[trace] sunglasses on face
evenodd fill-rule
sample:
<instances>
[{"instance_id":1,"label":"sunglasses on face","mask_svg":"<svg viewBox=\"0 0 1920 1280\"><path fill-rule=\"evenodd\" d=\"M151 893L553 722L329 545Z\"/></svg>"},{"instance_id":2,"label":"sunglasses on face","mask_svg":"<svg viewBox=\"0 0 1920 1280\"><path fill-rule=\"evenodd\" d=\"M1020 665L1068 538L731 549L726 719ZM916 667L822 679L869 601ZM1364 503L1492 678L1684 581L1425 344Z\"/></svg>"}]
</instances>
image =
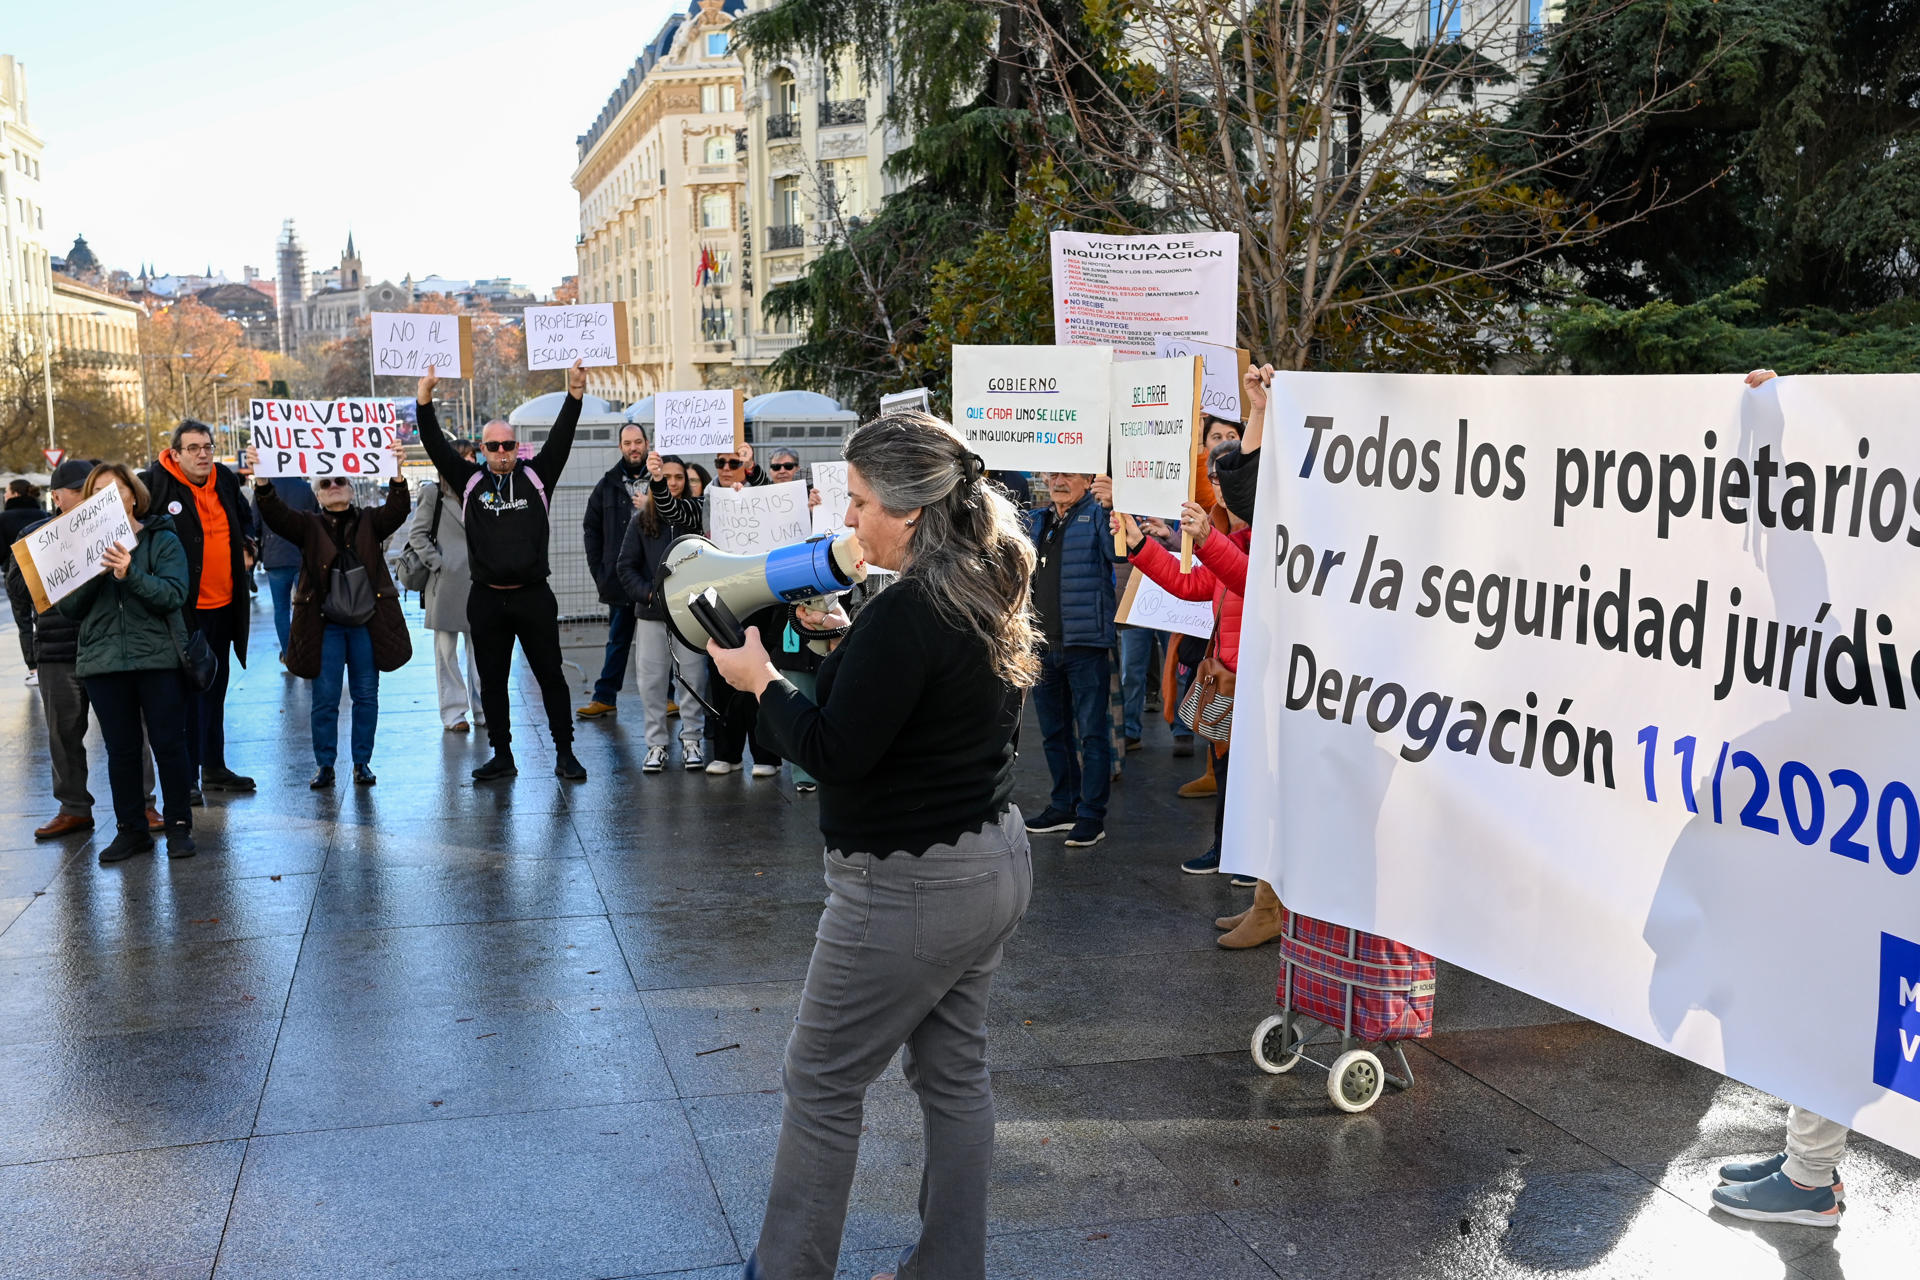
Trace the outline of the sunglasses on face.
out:
<instances>
[{"instance_id":1,"label":"sunglasses on face","mask_svg":"<svg viewBox=\"0 0 1920 1280\"><path fill-rule=\"evenodd\" d=\"M318 488L323 490L336 487L345 488L350 486L351 481L342 477L320 478L316 483Z\"/></svg>"},{"instance_id":2,"label":"sunglasses on face","mask_svg":"<svg viewBox=\"0 0 1920 1280\"><path fill-rule=\"evenodd\" d=\"M739 459L716 459L716 468L724 470L739 469L744 467L745 463Z\"/></svg>"},{"instance_id":3,"label":"sunglasses on face","mask_svg":"<svg viewBox=\"0 0 1920 1280\"><path fill-rule=\"evenodd\" d=\"M769 470L782 471L789 471L798 470L798 462L775 462L769 464Z\"/></svg>"},{"instance_id":4,"label":"sunglasses on face","mask_svg":"<svg viewBox=\"0 0 1920 1280\"><path fill-rule=\"evenodd\" d=\"M489 452L502 452L511 451L517 448L517 442L513 440L484 441L484 449Z\"/></svg>"}]
</instances>

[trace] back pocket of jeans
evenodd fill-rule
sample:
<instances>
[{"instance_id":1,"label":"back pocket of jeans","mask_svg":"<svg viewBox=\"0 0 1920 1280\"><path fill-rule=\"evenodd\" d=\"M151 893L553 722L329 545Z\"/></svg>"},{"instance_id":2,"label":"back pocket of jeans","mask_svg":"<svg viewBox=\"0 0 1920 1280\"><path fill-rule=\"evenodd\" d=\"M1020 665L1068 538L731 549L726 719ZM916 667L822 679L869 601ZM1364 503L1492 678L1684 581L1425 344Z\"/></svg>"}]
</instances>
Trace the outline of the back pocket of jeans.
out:
<instances>
[{"instance_id":1,"label":"back pocket of jeans","mask_svg":"<svg viewBox=\"0 0 1920 1280\"><path fill-rule=\"evenodd\" d=\"M982 948L998 931L999 868L957 879L914 881L915 957L921 961L945 967L970 963Z\"/></svg>"}]
</instances>

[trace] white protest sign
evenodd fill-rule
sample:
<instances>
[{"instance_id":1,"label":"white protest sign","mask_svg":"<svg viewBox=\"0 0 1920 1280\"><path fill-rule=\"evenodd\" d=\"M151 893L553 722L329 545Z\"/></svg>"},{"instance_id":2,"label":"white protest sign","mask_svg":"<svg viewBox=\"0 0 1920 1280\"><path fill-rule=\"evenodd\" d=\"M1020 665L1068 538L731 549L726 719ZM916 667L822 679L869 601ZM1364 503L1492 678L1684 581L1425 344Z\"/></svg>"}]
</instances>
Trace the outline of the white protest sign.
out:
<instances>
[{"instance_id":1,"label":"white protest sign","mask_svg":"<svg viewBox=\"0 0 1920 1280\"><path fill-rule=\"evenodd\" d=\"M655 393L654 402L654 449L661 454L713 454L734 452L744 437L742 413L743 393L738 389L709 390Z\"/></svg>"},{"instance_id":2,"label":"white protest sign","mask_svg":"<svg viewBox=\"0 0 1920 1280\"><path fill-rule=\"evenodd\" d=\"M1130 361L1110 366L1111 390L1110 419L1111 476L1115 511L1178 520L1184 503L1193 496L1195 428L1198 412L1198 357Z\"/></svg>"},{"instance_id":3,"label":"white protest sign","mask_svg":"<svg viewBox=\"0 0 1920 1280\"><path fill-rule=\"evenodd\" d=\"M625 302L526 307L524 314L529 370L569 369L577 359L587 368L624 365L631 361Z\"/></svg>"},{"instance_id":4,"label":"white protest sign","mask_svg":"<svg viewBox=\"0 0 1920 1280\"><path fill-rule=\"evenodd\" d=\"M437 377L456 379L470 376L473 366L471 318L433 313L370 313L373 372L380 375L422 377L431 365Z\"/></svg>"},{"instance_id":5,"label":"white protest sign","mask_svg":"<svg viewBox=\"0 0 1920 1280\"><path fill-rule=\"evenodd\" d=\"M1136 569L1116 613L1116 622L1132 626L1179 633L1204 639L1211 638L1216 623L1212 599L1192 601L1177 597L1160 586L1143 572Z\"/></svg>"},{"instance_id":6,"label":"white protest sign","mask_svg":"<svg viewBox=\"0 0 1920 1280\"><path fill-rule=\"evenodd\" d=\"M1265 876L1292 910L1402 940L1920 1155L1920 663L1920 376L1787 378L1750 390L1737 377L1533 378L1284 373L1274 378L1241 645L1222 868Z\"/></svg>"},{"instance_id":7,"label":"white protest sign","mask_svg":"<svg viewBox=\"0 0 1920 1280\"><path fill-rule=\"evenodd\" d=\"M931 412L929 391L923 387L881 396L879 403L881 415L899 411L915 410L925 413Z\"/></svg>"},{"instance_id":8,"label":"white protest sign","mask_svg":"<svg viewBox=\"0 0 1920 1280\"><path fill-rule=\"evenodd\" d=\"M1002 345L952 347L954 424L991 470L1103 473L1107 465L1110 348Z\"/></svg>"},{"instance_id":9,"label":"white protest sign","mask_svg":"<svg viewBox=\"0 0 1920 1280\"><path fill-rule=\"evenodd\" d=\"M812 535L805 480L731 489L718 483L707 488L713 542L723 551L744 555L756 554L804 541Z\"/></svg>"},{"instance_id":10,"label":"white protest sign","mask_svg":"<svg viewBox=\"0 0 1920 1280\"><path fill-rule=\"evenodd\" d=\"M1242 381L1250 362L1250 354L1247 350L1191 340L1170 338L1163 335L1155 339L1155 356L1164 358L1200 355L1204 361L1201 389L1200 409L1202 413L1235 422L1244 422L1241 400Z\"/></svg>"},{"instance_id":11,"label":"white protest sign","mask_svg":"<svg viewBox=\"0 0 1920 1280\"><path fill-rule=\"evenodd\" d=\"M119 544L130 550L135 546L135 536L117 485L108 482L75 508L42 524L13 544L14 556L38 609L43 612L88 581L105 571L101 559L108 548Z\"/></svg>"},{"instance_id":12,"label":"white protest sign","mask_svg":"<svg viewBox=\"0 0 1920 1280\"><path fill-rule=\"evenodd\" d=\"M1153 357L1157 336L1198 340L1232 348L1236 342L1238 282L1238 234L1231 232L1210 232L1168 236L1108 236L1058 231L1050 233L1055 339L1059 345L1109 345L1120 359Z\"/></svg>"},{"instance_id":13,"label":"white protest sign","mask_svg":"<svg viewBox=\"0 0 1920 1280\"><path fill-rule=\"evenodd\" d=\"M399 475L399 460L395 448L399 423L398 411L390 400L350 399L331 401L254 400L250 401L251 444L259 452L256 476L313 478L334 475L386 479Z\"/></svg>"},{"instance_id":14,"label":"white protest sign","mask_svg":"<svg viewBox=\"0 0 1920 1280\"><path fill-rule=\"evenodd\" d=\"M813 489L820 495L820 502L812 508L812 530L813 534L836 533L844 528L849 502L847 462L821 461L811 464Z\"/></svg>"}]
</instances>

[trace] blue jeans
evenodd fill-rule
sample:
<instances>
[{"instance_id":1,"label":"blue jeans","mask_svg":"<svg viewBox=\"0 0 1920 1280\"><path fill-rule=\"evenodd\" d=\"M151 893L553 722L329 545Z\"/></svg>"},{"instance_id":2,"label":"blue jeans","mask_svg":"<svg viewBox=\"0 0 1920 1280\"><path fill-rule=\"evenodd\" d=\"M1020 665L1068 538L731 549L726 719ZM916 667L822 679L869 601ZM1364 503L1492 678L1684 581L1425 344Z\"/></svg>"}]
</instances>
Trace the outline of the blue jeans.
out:
<instances>
[{"instance_id":1,"label":"blue jeans","mask_svg":"<svg viewBox=\"0 0 1920 1280\"><path fill-rule=\"evenodd\" d=\"M1161 633L1150 629L1128 627L1119 629L1123 733L1127 739L1139 739L1142 735L1142 716L1148 689L1157 683L1159 674L1152 661Z\"/></svg>"},{"instance_id":2,"label":"blue jeans","mask_svg":"<svg viewBox=\"0 0 1920 1280\"><path fill-rule=\"evenodd\" d=\"M320 671L312 682L311 734L317 766L330 768L336 763L338 744L338 719L344 669L350 689L352 705L351 749L353 764L370 764L378 715L378 671L367 626L345 627L326 622L322 645Z\"/></svg>"},{"instance_id":3,"label":"blue jeans","mask_svg":"<svg viewBox=\"0 0 1920 1280\"><path fill-rule=\"evenodd\" d=\"M634 639L636 615L631 607L616 605L610 607L608 635L603 666L593 691L593 700L614 706L623 685Z\"/></svg>"},{"instance_id":4,"label":"blue jeans","mask_svg":"<svg viewBox=\"0 0 1920 1280\"><path fill-rule=\"evenodd\" d=\"M282 568L267 568L267 573L273 606L274 622L279 644L280 656L284 659L289 643L291 619L291 594L296 584L301 568L296 565Z\"/></svg>"},{"instance_id":5,"label":"blue jeans","mask_svg":"<svg viewBox=\"0 0 1920 1280\"><path fill-rule=\"evenodd\" d=\"M1050 807L1086 819L1104 821L1111 785L1112 754L1111 723L1108 713L1111 656L1106 648L1076 647L1045 648L1041 655L1041 675L1032 695L1053 785Z\"/></svg>"}]
</instances>

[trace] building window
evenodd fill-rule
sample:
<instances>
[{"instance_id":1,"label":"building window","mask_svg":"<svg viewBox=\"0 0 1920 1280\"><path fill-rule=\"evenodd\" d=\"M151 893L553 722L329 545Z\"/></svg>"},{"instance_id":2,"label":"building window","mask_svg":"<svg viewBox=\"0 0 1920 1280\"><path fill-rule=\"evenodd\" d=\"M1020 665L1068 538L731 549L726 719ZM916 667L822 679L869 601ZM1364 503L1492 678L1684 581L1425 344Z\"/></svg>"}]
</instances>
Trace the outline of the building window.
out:
<instances>
[{"instance_id":1,"label":"building window","mask_svg":"<svg viewBox=\"0 0 1920 1280\"><path fill-rule=\"evenodd\" d=\"M710 342L722 342L731 341L733 334L731 309L723 303L703 303L701 310L701 329L703 340Z\"/></svg>"},{"instance_id":2,"label":"building window","mask_svg":"<svg viewBox=\"0 0 1920 1280\"><path fill-rule=\"evenodd\" d=\"M728 163L730 159L728 141L724 136L717 136L707 139L704 145L704 153L705 163L711 165Z\"/></svg>"},{"instance_id":3,"label":"building window","mask_svg":"<svg viewBox=\"0 0 1920 1280\"><path fill-rule=\"evenodd\" d=\"M658 341L657 324L657 316L653 314L649 314L648 319L648 341L649 345L657 345Z\"/></svg>"},{"instance_id":4,"label":"building window","mask_svg":"<svg viewBox=\"0 0 1920 1280\"><path fill-rule=\"evenodd\" d=\"M732 85L706 85L701 88L701 109L703 113L728 112L736 110L737 98L737 88Z\"/></svg>"},{"instance_id":5,"label":"building window","mask_svg":"<svg viewBox=\"0 0 1920 1280\"><path fill-rule=\"evenodd\" d=\"M1429 18L1428 27L1434 41L1459 40L1463 35L1463 0L1429 0Z\"/></svg>"},{"instance_id":6,"label":"building window","mask_svg":"<svg viewBox=\"0 0 1920 1280\"><path fill-rule=\"evenodd\" d=\"M731 200L726 194L705 194L700 199L700 224L702 229L725 229L731 226Z\"/></svg>"},{"instance_id":7,"label":"building window","mask_svg":"<svg viewBox=\"0 0 1920 1280\"><path fill-rule=\"evenodd\" d=\"M799 183L797 177L784 177L776 180L774 184L773 212L776 225L794 225L800 221L800 198Z\"/></svg>"},{"instance_id":8,"label":"building window","mask_svg":"<svg viewBox=\"0 0 1920 1280\"><path fill-rule=\"evenodd\" d=\"M706 36L706 56L712 58L724 57L729 51L729 34L724 32L710 33Z\"/></svg>"}]
</instances>

